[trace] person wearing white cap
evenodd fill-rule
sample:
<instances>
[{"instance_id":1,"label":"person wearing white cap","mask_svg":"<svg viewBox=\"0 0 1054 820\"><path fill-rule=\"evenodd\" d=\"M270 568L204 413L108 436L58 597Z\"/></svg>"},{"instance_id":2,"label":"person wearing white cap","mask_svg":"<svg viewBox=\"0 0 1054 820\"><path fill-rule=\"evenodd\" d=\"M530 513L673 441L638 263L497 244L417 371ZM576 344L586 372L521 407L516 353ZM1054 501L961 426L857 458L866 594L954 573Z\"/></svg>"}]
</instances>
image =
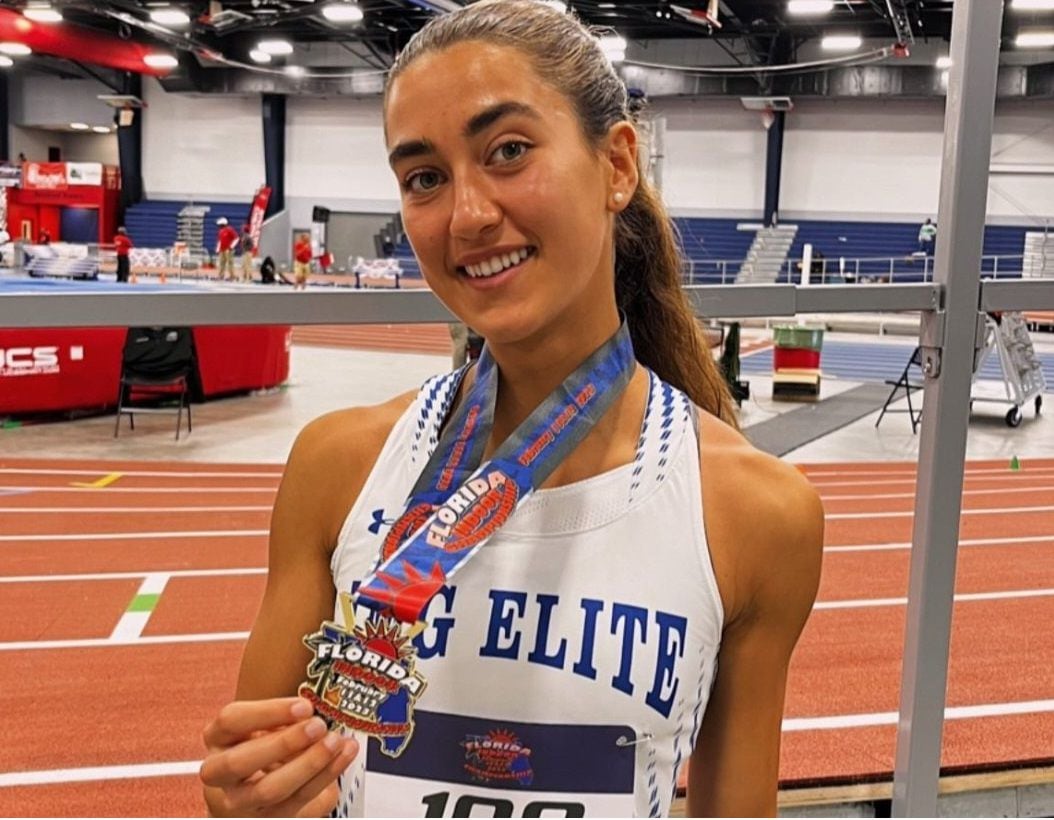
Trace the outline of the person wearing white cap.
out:
<instances>
[{"instance_id":1,"label":"person wearing white cap","mask_svg":"<svg viewBox=\"0 0 1054 820\"><path fill-rule=\"evenodd\" d=\"M217 251L219 258L218 268L219 278L234 280L235 278L233 258L234 250L239 238L238 232L230 226L227 218L221 216L216 223L220 229L217 236Z\"/></svg>"}]
</instances>

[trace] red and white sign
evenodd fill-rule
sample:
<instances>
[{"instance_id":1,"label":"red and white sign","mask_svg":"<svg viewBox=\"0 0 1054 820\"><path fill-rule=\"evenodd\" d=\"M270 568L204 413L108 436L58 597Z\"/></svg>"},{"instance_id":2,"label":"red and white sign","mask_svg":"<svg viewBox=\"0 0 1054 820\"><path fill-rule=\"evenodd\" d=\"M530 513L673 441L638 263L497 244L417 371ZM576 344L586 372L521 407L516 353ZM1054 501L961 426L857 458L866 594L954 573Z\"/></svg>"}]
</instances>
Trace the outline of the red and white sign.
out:
<instances>
[{"instance_id":1,"label":"red and white sign","mask_svg":"<svg viewBox=\"0 0 1054 820\"><path fill-rule=\"evenodd\" d=\"M249 225L253 243L253 256L257 255L260 243L263 222L271 190L269 186L261 186L254 195L250 213Z\"/></svg>"},{"instance_id":2,"label":"red and white sign","mask_svg":"<svg viewBox=\"0 0 1054 820\"><path fill-rule=\"evenodd\" d=\"M103 165L100 163L71 162L66 164L66 169L67 181L69 185L86 185L97 186L102 185L103 179Z\"/></svg>"},{"instance_id":3,"label":"red and white sign","mask_svg":"<svg viewBox=\"0 0 1054 820\"><path fill-rule=\"evenodd\" d=\"M26 347L13 347L6 349L0 349L0 377L12 377L34 375L51 374L59 372L58 346L42 346Z\"/></svg>"},{"instance_id":4,"label":"red and white sign","mask_svg":"<svg viewBox=\"0 0 1054 820\"><path fill-rule=\"evenodd\" d=\"M51 163L29 162L24 165L22 188L34 190L66 190L68 186L66 163Z\"/></svg>"}]
</instances>

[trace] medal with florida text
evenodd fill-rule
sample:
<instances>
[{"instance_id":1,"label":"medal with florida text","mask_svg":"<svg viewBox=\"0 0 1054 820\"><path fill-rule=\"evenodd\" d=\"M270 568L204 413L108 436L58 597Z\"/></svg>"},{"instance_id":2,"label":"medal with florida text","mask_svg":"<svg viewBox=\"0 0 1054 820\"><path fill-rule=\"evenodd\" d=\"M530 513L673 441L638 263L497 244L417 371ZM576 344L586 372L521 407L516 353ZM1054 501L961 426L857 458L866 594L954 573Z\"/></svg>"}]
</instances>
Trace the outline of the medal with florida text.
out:
<instances>
[{"instance_id":1,"label":"medal with florida text","mask_svg":"<svg viewBox=\"0 0 1054 820\"><path fill-rule=\"evenodd\" d=\"M412 639L426 627L421 618L431 600L586 436L626 388L636 365L625 321L618 332L593 353L522 422L485 464L479 464L493 424L498 379L497 366L485 347L480 358L475 381L449 421L438 444L410 494L402 514L383 541L378 567L360 584L354 596L342 592L340 598L344 627L328 621L303 641L315 654L298 694L313 702L316 712L332 726L338 724L376 737L385 756L399 757L413 735L413 710L426 685L418 669ZM355 618L355 604L370 608L369 617Z\"/></svg>"},{"instance_id":2,"label":"medal with florida text","mask_svg":"<svg viewBox=\"0 0 1054 820\"><path fill-rule=\"evenodd\" d=\"M416 658L411 641L424 624L409 628L391 618L375 618L356 625L350 598L346 593L340 593L345 622L344 627L332 622L324 622L319 631L305 637L304 642L316 655L307 671L309 682L300 685L298 694L312 703L316 712L331 725L339 725L377 737L383 754L396 757L403 751L413 732L413 708L426 686L425 680L416 670Z\"/></svg>"}]
</instances>

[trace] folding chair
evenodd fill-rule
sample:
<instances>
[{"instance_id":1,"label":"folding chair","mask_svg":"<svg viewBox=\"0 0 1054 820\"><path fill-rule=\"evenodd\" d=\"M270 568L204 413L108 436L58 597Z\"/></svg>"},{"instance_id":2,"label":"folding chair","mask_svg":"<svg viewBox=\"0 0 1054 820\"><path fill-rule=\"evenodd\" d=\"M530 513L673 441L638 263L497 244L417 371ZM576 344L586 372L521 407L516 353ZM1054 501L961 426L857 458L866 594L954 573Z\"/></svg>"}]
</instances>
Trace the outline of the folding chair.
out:
<instances>
[{"instance_id":1,"label":"folding chair","mask_svg":"<svg viewBox=\"0 0 1054 820\"><path fill-rule=\"evenodd\" d=\"M188 433L192 431L190 399L192 379L196 379L196 361L191 328L182 327L129 328L124 346L114 436L118 438L121 416L127 414L130 421L130 427L133 431L135 413L177 415L175 439L179 441L184 407L186 411ZM178 402L175 406L163 406L174 400Z\"/></svg>"},{"instance_id":2,"label":"folding chair","mask_svg":"<svg viewBox=\"0 0 1054 820\"><path fill-rule=\"evenodd\" d=\"M911 381L910 370L913 366L918 368L921 376L921 348L916 347L898 380L885 380L886 385L892 385L892 389L886 400L876 421L875 427L877 428L886 413L908 413L911 421L913 435L916 431L921 419L922 407L914 408L912 401L912 393L924 389L924 384ZM889 409L891 404L897 400L897 392L902 389L907 400L908 409Z\"/></svg>"}]
</instances>

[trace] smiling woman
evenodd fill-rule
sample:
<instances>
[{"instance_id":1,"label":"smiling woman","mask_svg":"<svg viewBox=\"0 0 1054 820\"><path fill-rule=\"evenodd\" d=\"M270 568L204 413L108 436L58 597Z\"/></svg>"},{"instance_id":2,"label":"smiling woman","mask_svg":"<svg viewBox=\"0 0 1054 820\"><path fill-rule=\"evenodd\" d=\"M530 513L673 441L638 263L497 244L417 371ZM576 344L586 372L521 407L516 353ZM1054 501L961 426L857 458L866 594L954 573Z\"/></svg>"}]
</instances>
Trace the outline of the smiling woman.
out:
<instances>
[{"instance_id":1,"label":"smiling woman","mask_svg":"<svg viewBox=\"0 0 1054 820\"><path fill-rule=\"evenodd\" d=\"M487 340L480 360L384 405L329 414L305 428L292 451L273 515L267 592L244 655L237 697L204 732L209 752L201 772L213 814L347 814L375 816L469 816L476 808L498 816L635 816L669 814L679 769L690 759L688 813L774 814L781 716L788 659L815 597L822 539L822 509L800 473L751 448L736 430L731 404L679 286L680 262L669 218L638 169L637 136L623 86L592 35L574 19L533 0L486 0L436 19L411 41L391 71L384 101L386 148L402 192L403 223L428 283L450 309Z\"/></svg>"}]
</instances>

